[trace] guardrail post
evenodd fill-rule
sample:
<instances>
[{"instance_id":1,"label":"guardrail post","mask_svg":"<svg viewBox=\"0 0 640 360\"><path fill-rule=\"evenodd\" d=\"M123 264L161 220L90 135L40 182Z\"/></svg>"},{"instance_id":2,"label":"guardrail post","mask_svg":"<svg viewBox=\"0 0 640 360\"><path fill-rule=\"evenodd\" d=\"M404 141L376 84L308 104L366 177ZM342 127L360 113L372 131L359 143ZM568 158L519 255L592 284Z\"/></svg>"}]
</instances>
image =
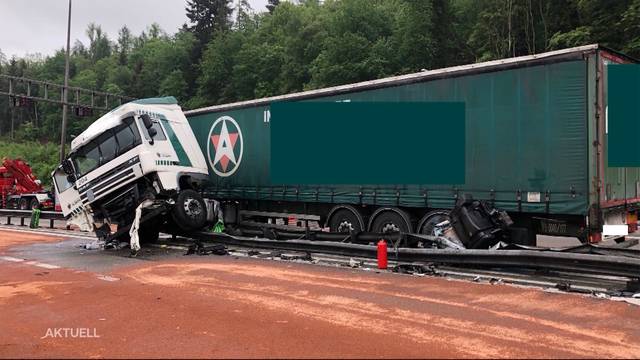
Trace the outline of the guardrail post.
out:
<instances>
[{"instance_id":1,"label":"guardrail post","mask_svg":"<svg viewBox=\"0 0 640 360\"><path fill-rule=\"evenodd\" d=\"M24 226L24 217L20 217L20 226Z\"/></svg>"},{"instance_id":2,"label":"guardrail post","mask_svg":"<svg viewBox=\"0 0 640 360\"><path fill-rule=\"evenodd\" d=\"M54 222L55 220L54 219L50 219L49 218L50 222L49 228L53 229L54 227Z\"/></svg>"},{"instance_id":3,"label":"guardrail post","mask_svg":"<svg viewBox=\"0 0 640 360\"><path fill-rule=\"evenodd\" d=\"M7 216L7 225L11 225L11 216Z\"/></svg>"}]
</instances>

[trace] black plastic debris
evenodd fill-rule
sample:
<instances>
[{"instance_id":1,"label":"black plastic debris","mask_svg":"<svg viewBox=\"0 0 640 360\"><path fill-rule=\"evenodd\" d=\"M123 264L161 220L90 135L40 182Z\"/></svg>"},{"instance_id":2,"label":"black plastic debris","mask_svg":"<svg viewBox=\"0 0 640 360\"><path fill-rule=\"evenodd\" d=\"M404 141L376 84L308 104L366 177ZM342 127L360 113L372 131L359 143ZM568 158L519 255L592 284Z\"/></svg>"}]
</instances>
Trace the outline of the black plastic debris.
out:
<instances>
[{"instance_id":1,"label":"black plastic debris","mask_svg":"<svg viewBox=\"0 0 640 360\"><path fill-rule=\"evenodd\" d=\"M509 242L509 233L508 228L512 226L513 222L506 212L494 208L486 202L473 199L471 195L466 194L458 199L454 208L450 213L451 223L459 239L466 248L475 249L488 248L493 246L501 241Z\"/></svg>"},{"instance_id":2,"label":"black plastic debris","mask_svg":"<svg viewBox=\"0 0 640 360\"><path fill-rule=\"evenodd\" d=\"M399 264L392 268L393 273L394 272L406 274L417 275L417 274L422 275L440 275L434 265L428 264Z\"/></svg>"},{"instance_id":3,"label":"black plastic debris","mask_svg":"<svg viewBox=\"0 0 640 360\"><path fill-rule=\"evenodd\" d=\"M292 253L288 252L290 253L281 253L280 255L280 259L290 261L295 260L308 261L312 261L313 259L310 253L309 252L301 253Z\"/></svg>"},{"instance_id":4,"label":"black plastic debris","mask_svg":"<svg viewBox=\"0 0 640 360\"><path fill-rule=\"evenodd\" d=\"M199 255L228 255L229 253L226 246L221 244L205 245L199 242L197 242L190 246L185 254L186 255L198 254Z\"/></svg>"}]
</instances>

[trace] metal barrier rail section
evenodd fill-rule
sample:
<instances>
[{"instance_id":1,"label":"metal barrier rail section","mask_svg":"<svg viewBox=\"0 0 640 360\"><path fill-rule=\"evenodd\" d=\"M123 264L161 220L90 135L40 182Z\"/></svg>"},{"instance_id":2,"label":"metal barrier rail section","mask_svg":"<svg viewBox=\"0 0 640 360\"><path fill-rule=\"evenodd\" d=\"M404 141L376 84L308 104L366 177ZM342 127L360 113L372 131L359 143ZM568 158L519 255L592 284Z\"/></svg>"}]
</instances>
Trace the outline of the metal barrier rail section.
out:
<instances>
[{"instance_id":1,"label":"metal barrier rail section","mask_svg":"<svg viewBox=\"0 0 640 360\"><path fill-rule=\"evenodd\" d=\"M462 266L513 267L530 268L627 277L637 282L640 277L640 251L619 246L608 247L588 244L559 249L530 247L510 245L500 249L463 249L399 248L389 247L389 258L399 262L424 262ZM222 233L200 232L193 232L186 234L172 233L177 236L185 236L199 243L214 243L253 248L318 253L367 258L377 258L377 247L373 245L357 244L327 239L323 241L298 239L279 240L255 237L234 236ZM32 210L13 210L1 209L0 217L6 217L9 225L14 218L20 218L20 225L25 226L25 218L32 217ZM62 213L53 211L43 211L39 214L41 219L49 220L49 227L53 229L55 220L64 220ZM628 246L638 242L628 242ZM374 237L382 234L369 234Z\"/></svg>"},{"instance_id":2,"label":"metal barrier rail section","mask_svg":"<svg viewBox=\"0 0 640 360\"><path fill-rule=\"evenodd\" d=\"M17 218L20 222L19 226L25 226L25 219L30 219L33 213L32 210L3 209L2 209L0 211L0 217L7 218L7 225L12 225L12 219ZM49 228L54 228L54 224L55 220L65 220L65 218L61 212L51 211L40 211L40 220L49 220Z\"/></svg>"},{"instance_id":3,"label":"metal barrier rail section","mask_svg":"<svg viewBox=\"0 0 640 360\"><path fill-rule=\"evenodd\" d=\"M526 249L467 249L463 250L416 248L389 248L389 258L399 262L427 262L440 264L500 267L521 267L627 277L633 279L640 279L640 251L636 250L587 245L594 248L592 253L586 252L584 246L576 247L573 251L569 248L563 249L534 248ZM216 243L253 248L270 249L339 255L355 257L377 258L377 246L328 241L294 240L279 240L234 236L225 234L205 232L193 232L185 235L200 242ZM597 253L611 250L608 254Z\"/></svg>"}]
</instances>

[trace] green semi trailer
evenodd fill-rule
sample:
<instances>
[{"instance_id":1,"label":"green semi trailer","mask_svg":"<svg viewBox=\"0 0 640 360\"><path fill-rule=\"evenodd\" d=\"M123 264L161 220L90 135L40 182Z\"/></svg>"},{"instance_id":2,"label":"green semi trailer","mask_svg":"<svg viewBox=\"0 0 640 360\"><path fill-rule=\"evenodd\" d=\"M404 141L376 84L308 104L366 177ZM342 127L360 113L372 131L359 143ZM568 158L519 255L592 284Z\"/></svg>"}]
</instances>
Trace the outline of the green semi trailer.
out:
<instances>
[{"instance_id":1,"label":"green semi trailer","mask_svg":"<svg viewBox=\"0 0 640 360\"><path fill-rule=\"evenodd\" d=\"M186 115L209 166L210 184L206 191L209 196L222 201L227 222L269 223L274 217L313 220L332 231L353 231L431 233L435 224L444 221L460 196L469 194L509 213L516 225L529 229L528 243L533 243L536 234L577 237L583 241L600 241L604 224L627 224L633 229L637 222L636 209L640 200L640 168L610 168L607 163L607 68L608 64L633 63L634 59L598 45L590 45L539 54L441 69L279 96L190 110ZM399 184L395 185L283 185L270 183L270 105L283 101L402 102L456 101L465 103L466 113L465 183L436 185ZM440 154L425 153L422 162L415 165L436 168L448 159L444 148ZM300 114L300 136L309 136L324 125L304 123L304 114ZM333 161L359 161L346 154L341 158L328 158L320 165L330 171ZM425 134L425 141L435 135Z\"/></svg>"}]
</instances>

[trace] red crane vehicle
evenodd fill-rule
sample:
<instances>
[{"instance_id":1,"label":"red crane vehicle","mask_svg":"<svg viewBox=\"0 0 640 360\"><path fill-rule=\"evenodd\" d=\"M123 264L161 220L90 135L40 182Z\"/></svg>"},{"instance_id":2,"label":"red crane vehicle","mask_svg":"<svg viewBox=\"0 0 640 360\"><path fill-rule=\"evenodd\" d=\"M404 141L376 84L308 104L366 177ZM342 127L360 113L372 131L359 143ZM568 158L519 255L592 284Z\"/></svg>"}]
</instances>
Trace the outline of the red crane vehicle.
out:
<instances>
[{"instance_id":1,"label":"red crane vehicle","mask_svg":"<svg viewBox=\"0 0 640 360\"><path fill-rule=\"evenodd\" d=\"M20 159L15 160L4 158L0 167L0 195L1 199L0 208L5 208L26 210L35 208L46 209L52 209L54 205L51 194L43 188L40 181L34 175L28 163Z\"/></svg>"}]
</instances>

